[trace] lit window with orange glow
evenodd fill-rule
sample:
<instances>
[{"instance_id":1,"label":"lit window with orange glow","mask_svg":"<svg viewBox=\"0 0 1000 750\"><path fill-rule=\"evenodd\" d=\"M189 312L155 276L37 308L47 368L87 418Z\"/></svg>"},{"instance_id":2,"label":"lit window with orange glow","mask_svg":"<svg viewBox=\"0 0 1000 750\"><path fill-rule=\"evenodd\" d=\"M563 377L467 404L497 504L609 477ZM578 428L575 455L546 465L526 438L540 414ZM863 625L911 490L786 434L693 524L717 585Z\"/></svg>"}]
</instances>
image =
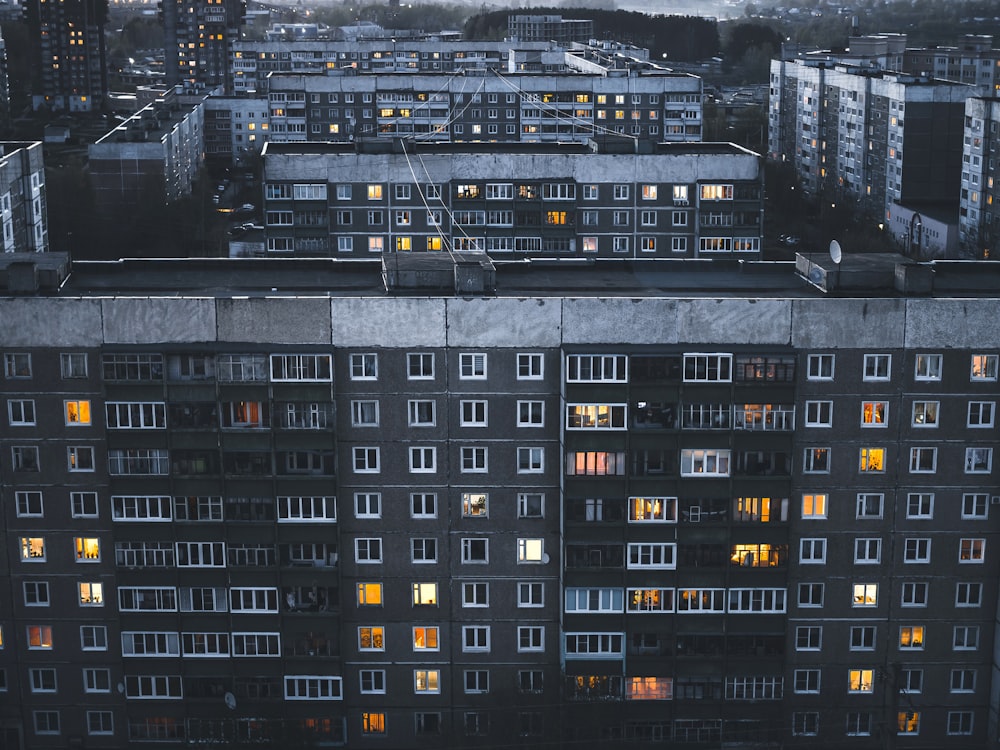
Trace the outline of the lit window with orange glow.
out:
<instances>
[{"instance_id":1,"label":"lit window with orange glow","mask_svg":"<svg viewBox=\"0 0 1000 750\"><path fill-rule=\"evenodd\" d=\"M91 412L89 400L69 400L64 402L65 406L65 419L67 425L78 425L85 426L91 424Z\"/></svg>"},{"instance_id":2,"label":"lit window with orange glow","mask_svg":"<svg viewBox=\"0 0 1000 750\"><path fill-rule=\"evenodd\" d=\"M76 537L75 542L76 560L79 562L100 562L100 543L98 538L92 538Z\"/></svg>"}]
</instances>

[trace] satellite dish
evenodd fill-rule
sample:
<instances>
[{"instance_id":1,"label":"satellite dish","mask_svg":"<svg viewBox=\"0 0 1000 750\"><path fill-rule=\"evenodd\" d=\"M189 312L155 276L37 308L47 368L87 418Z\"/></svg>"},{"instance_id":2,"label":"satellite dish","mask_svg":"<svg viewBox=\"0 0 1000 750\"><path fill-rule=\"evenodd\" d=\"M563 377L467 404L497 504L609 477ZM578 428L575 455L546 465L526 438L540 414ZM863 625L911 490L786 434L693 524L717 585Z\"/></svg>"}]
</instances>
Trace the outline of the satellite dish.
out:
<instances>
[{"instance_id":1,"label":"satellite dish","mask_svg":"<svg viewBox=\"0 0 1000 750\"><path fill-rule=\"evenodd\" d=\"M118 693L123 694L125 691L125 687L124 683L120 682L116 684L116 689Z\"/></svg>"},{"instance_id":2,"label":"satellite dish","mask_svg":"<svg viewBox=\"0 0 1000 750\"><path fill-rule=\"evenodd\" d=\"M231 710L235 710L237 704L235 696L232 692L226 692L224 695L224 701L226 706Z\"/></svg>"},{"instance_id":3,"label":"satellite dish","mask_svg":"<svg viewBox=\"0 0 1000 750\"><path fill-rule=\"evenodd\" d=\"M842 249L839 242L835 239L830 242L829 249L829 253L832 261L836 264L840 264L843 256Z\"/></svg>"},{"instance_id":4,"label":"satellite dish","mask_svg":"<svg viewBox=\"0 0 1000 750\"><path fill-rule=\"evenodd\" d=\"M547 553L543 553L541 560L543 564L546 564L550 562L550 557Z\"/></svg>"}]
</instances>

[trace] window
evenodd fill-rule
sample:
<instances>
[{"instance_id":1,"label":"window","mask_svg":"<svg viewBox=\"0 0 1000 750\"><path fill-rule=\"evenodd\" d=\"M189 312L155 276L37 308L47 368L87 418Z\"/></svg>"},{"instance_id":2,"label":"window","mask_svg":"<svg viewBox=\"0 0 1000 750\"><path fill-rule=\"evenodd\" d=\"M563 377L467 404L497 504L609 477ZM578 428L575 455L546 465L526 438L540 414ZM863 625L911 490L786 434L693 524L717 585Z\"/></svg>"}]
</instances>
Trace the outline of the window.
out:
<instances>
[{"instance_id":1,"label":"window","mask_svg":"<svg viewBox=\"0 0 1000 750\"><path fill-rule=\"evenodd\" d=\"M313 676L285 675L284 680L284 696L286 700L321 700L330 701L342 699L342 682L340 677L334 676Z\"/></svg>"},{"instance_id":2,"label":"window","mask_svg":"<svg viewBox=\"0 0 1000 750\"><path fill-rule=\"evenodd\" d=\"M94 448L87 446L71 446L67 448L67 467L70 472L93 472L95 469Z\"/></svg>"},{"instance_id":3,"label":"window","mask_svg":"<svg viewBox=\"0 0 1000 750\"><path fill-rule=\"evenodd\" d=\"M461 541L462 557L462 562L466 564L471 563L486 563L489 561L488 554L488 540L480 538L463 538Z\"/></svg>"},{"instance_id":4,"label":"window","mask_svg":"<svg viewBox=\"0 0 1000 750\"><path fill-rule=\"evenodd\" d=\"M32 426L36 424L35 411L35 404L34 400L28 399L12 399L8 401L8 417L10 426L14 427L19 426Z\"/></svg>"},{"instance_id":5,"label":"window","mask_svg":"<svg viewBox=\"0 0 1000 750\"><path fill-rule=\"evenodd\" d=\"M828 496L825 494L804 494L802 497L802 519L825 519L827 514L827 502Z\"/></svg>"},{"instance_id":6,"label":"window","mask_svg":"<svg viewBox=\"0 0 1000 750\"><path fill-rule=\"evenodd\" d=\"M379 400L352 400L351 404L352 426L357 427L377 427L379 424Z\"/></svg>"},{"instance_id":7,"label":"window","mask_svg":"<svg viewBox=\"0 0 1000 750\"><path fill-rule=\"evenodd\" d=\"M891 369L891 355L885 354L864 354L863 373L863 380L868 381L884 381L889 380Z\"/></svg>"},{"instance_id":8,"label":"window","mask_svg":"<svg viewBox=\"0 0 1000 750\"><path fill-rule=\"evenodd\" d=\"M854 560L855 564L877 564L881 562L881 538L856 538L855 543Z\"/></svg>"},{"instance_id":9,"label":"window","mask_svg":"<svg viewBox=\"0 0 1000 750\"><path fill-rule=\"evenodd\" d=\"M355 518L381 518L381 493L354 493L355 509Z\"/></svg>"},{"instance_id":10,"label":"window","mask_svg":"<svg viewBox=\"0 0 1000 750\"><path fill-rule=\"evenodd\" d=\"M859 452L859 471L866 473L880 473L885 471L885 448L861 448Z\"/></svg>"},{"instance_id":11,"label":"window","mask_svg":"<svg viewBox=\"0 0 1000 750\"><path fill-rule=\"evenodd\" d=\"M860 493L857 495L856 518L860 520L869 520L882 519L883 513L884 495L879 493Z\"/></svg>"},{"instance_id":12,"label":"window","mask_svg":"<svg viewBox=\"0 0 1000 750\"><path fill-rule=\"evenodd\" d=\"M409 471L412 473L432 473L436 472L436 447L412 446L409 449Z\"/></svg>"},{"instance_id":13,"label":"window","mask_svg":"<svg viewBox=\"0 0 1000 750\"><path fill-rule=\"evenodd\" d=\"M362 712L362 735L382 735L386 733L385 718L385 714L380 712Z\"/></svg>"},{"instance_id":14,"label":"window","mask_svg":"<svg viewBox=\"0 0 1000 750\"><path fill-rule=\"evenodd\" d=\"M414 606L438 606L438 583L430 582L425 583L416 583L412 584L413 602Z\"/></svg>"},{"instance_id":15,"label":"window","mask_svg":"<svg viewBox=\"0 0 1000 750\"><path fill-rule=\"evenodd\" d=\"M416 519L423 518L437 518L436 505L437 495L433 493L414 493L410 495L411 503L411 516Z\"/></svg>"},{"instance_id":16,"label":"window","mask_svg":"<svg viewBox=\"0 0 1000 750\"><path fill-rule=\"evenodd\" d=\"M818 735L819 729L819 712L794 712L792 715L792 732L793 736L814 736Z\"/></svg>"},{"instance_id":17,"label":"window","mask_svg":"<svg viewBox=\"0 0 1000 750\"><path fill-rule=\"evenodd\" d=\"M906 735L914 735L919 734L920 718L920 713L915 711L910 710L908 711L899 711L897 714L897 734ZM905 692L920 692L918 691L908 691Z\"/></svg>"},{"instance_id":18,"label":"window","mask_svg":"<svg viewBox=\"0 0 1000 750\"><path fill-rule=\"evenodd\" d=\"M805 408L806 406L805 427L832 427L832 421L833 401L806 401Z\"/></svg>"},{"instance_id":19,"label":"window","mask_svg":"<svg viewBox=\"0 0 1000 750\"><path fill-rule=\"evenodd\" d=\"M853 693L872 693L874 690L874 669L849 669L848 692Z\"/></svg>"},{"instance_id":20,"label":"window","mask_svg":"<svg viewBox=\"0 0 1000 750\"><path fill-rule=\"evenodd\" d=\"M110 735L114 733L113 722L113 712L109 711L87 711L86 714L88 735Z\"/></svg>"},{"instance_id":21,"label":"window","mask_svg":"<svg viewBox=\"0 0 1000 750\"><path fill-rule=\"evenodd\" d=\"M979 646L979 625L955 625L953 628L953 650L977 650Z\"/></svg>"},{"instance_id":22,"label":"window","mask_svg":"<svg viewBox=\"0 0 1000 750\"><path fill-rule=\"evenodd\" d=\"M909 519L932 519L934 506L935 493L908 493L907 498L907 508L906 517Z\"/></svg>"},{"instance_id":23,"label":"window","mask_svg":"<svg viewBox=\"0 0 1000 750\"><path fill-rule=\"evenodd\" d=\"M462 400L460 403L460 424L464 427L486 427L488 424L488 401L484 400Z\"/></svg>"},{"instance_id":24,"label":"window","mask_svg":"<svg viewBox=\"0 0 1000 750\"><path fill-rule=\"evenodd\" d=\"M922 650L924 646L924 626L901 626L899 634L899 648L902 650Z\"/></svg>"},{"instance_id":25,"label":"window","mask_svg":"<svg viewBox=\"0 0 1000 750\"><path fill-rule=\"evenodd\" d=\"M826 560L826 539L822 538L809 538L800 540L800 564L825 564Z\"/></svg>"},{"instance_id":26,"label":"window","mask_svg":"<svg viewBox=\"0 0 1000 750\"><path fill-rule=\"evenodd\" d=\"M467 492L461 494L462 502L462 513L463 517L488 517L489 498L487 493L475 492Z\"/></svg>"},{"instance_id":27,"label":"window","mask_svg":"<svg viewBox=\"0 0 1000 750\"><path fill-rule=\"evenodd\" d=\"M869 427L878 427L883 428L887 426L888 401L862 401L861 424L862 428Z\"/></svg>"},{"instance_id":28,"label":"window","mask_svg":"<svg viewBox=\"0 0 1000 750\"><path fill-rule=\"evenodd\" d=\"M440 693L440 670L418 669L413 671L414 677L414 692L418 694Z\"/></svg>"},{"instance_id":29,"label":"window","mask_svg":"<svg viewBox=\"0 0 1000 750\"><path fill-rule=\"evenodd\" d=\"M544 626L517 626L517 648L518 652L525 652L544 651Z\"/></svg>"},{"instance_id":30,"label":"window","mask_svg":"<svg viewBox=\"0 0 1000 750\"><path fill-rule=\"evenodd\" d=\"M798 589L798 606L805 608L815 608L823 606L824 594L824 583L800 583Z\"/></svg>"},{"instance_id":31,"label":"window","mask_svg":"<svg viewBox=\"0 0 1000 750\"><path fill-rule=\"evenodd\" d=\"M548 562L548 557L544 551L544 540L539 538L519 538L517 541L517 563L544 563Z\"/></svg>"},{"instance_id":32,"label":"window","mask_svg":"<svg viewBox=\"0 0 1000 750\"><path fill-rule=\"evenodd\" d=\"M355 447L353 450L354 473L379 473L380 469L380 456L378 447Z\"/></svg>"},{"instance_id":33,"label":"window","mask_svg":"<svg viewBox=\"0 0 1000 750\"><path fill-rule=\"evenodd\" d=\"M926 538L907 538L904 542L904 563L930 563L931 540Z\"/></svg>"},{"instance_id":34,"label":"window","mask_svg":"<svg viewBox=\"0 0 1000 750\"><path fill-rule=\"evenodd\" d=\"M164 429L166 425L166 408L164 402L106 402L106 420L108 429Z\"/></svg>"},{"instance_id":35,"label":"window","mask_svg":"<svg viewBox=\"0 0 1000 750\"><path fill-rule=\"evenodd\" d=\"M270 355L271 379L276 382L329 382L332 378L331 356L318 354L291 354L287 355Z\"/></svg>"},{"instance_id":36,"label":"window","mask_svg":"<svg viewBox=\"0 0 1000 750\"><path fill-rule=\"evenodd\" d=\"M376 380L378 376L378 355L375 353L359 353L350 355L351 380Z\"/></svg>"},{"instance_id":37,"label":"window","mask_svg":"<svg viewBox=\"0 0 1000 750\"><path fill-rule=\"evenodd\" d=\"M973 723L974 713L971 711L949 711L947 721L947 734L951 736L960 735L973 735Z\"/></svg>"},{"instance_id":38,"label":"window","mask_svg":"<svg viewBox=\"0 0 1000 750\"><path fill-rule=\"evenodd\" d=\"M518 601L517 606L520 608L531 608L544 606L544 582L518 582Z\"/></svg>"},{"instance_id":39,"label":"window","mask_svg":"<svg viewBox=\"0 0 1000 750\"><path fill-rule=\"evenodd\" d=\"M95 582L80 582L78 585L78 593L80 605L90 607L104 607L103 590L103 584Z\"/></svg>"},{"instance_id":40,"label":"window","mask_svg":"<svg viewBox=\"0 0 1000 750\"><path fill-rule=\"evenodd\" d=\"M821 670L817 669L795 669L793 675L793 691L797 694L805 694L820 693L820 688Z\"/></svg>"},{"instance_id":41,"label":"window","mask_svg":"<svg viewBox=\"0 0 1000 750\"><path fill-rule=\"evenodd\" d=\"M35 733L41 735L52 735L60 733L60 714L58 711L46 710L33 711L33 720Z\"/></svg>"},{"instance_id":42,"label":"window","mask_svg":"<svg viewBox=\"0 0 1000 750\"><path fill-rule=\"evenodd\" d=\"M955 606L958 608L973 608L982 606L983 596L983 584L978 582L960 582L956 584Z\"/></svg>"},{"instance_id":43,"label":"window","mask_svg":"<svg viewBox=\"0 0 1000 750\"><path fill-rule=\"evenodd\" d=\"M380 184L369 184L367 187L367 194L368 200L382 200L383 196L383 186Z\"/></svg>"},{"instance_id":44,"label":"window","mask_svg":"<svg viewBox=\"0 0 1000 750\"><path fill-rule=\"evenodd\" d=\"M382 542L381 538L359 538L355 540L355 558L357 563L362 564L377 564L382 562Z\"/></svg>"},{"instance_id":45,"label":"window","mask_svg":"<svg viewBox=\"0 0 1000 750\"><path fill-rule=\"evenodd\" d=\"M850 647L852 651L871 651L875 649L875 642L877 631L876 626L852 626L850 629Z\"/></svg>"},{"instance_id":46,"label":"window","mask_svg":"<svg viewBox=\"0 0 1000 750\"><path fill-rule=\"evenodd\" d=\"M490 651L490 626L462 626L462 651L467 653L472 652L486 652Z\"/></svg>"},{"instance_id":47,"label":"window","mask_svg":"<svg viewBox=\"0 0 1000 750\"><path fill-rule=\"evenodd\" d=\"M464 691L466 694L489 693L489 672L486 670L466 670L464 673Z\"/></svg>"},{"instance_id":48,"label":"window","mask_svg":"<svg viewBox=\"0 0 1000 750\"><path fill-rule=\"evenodd\" d=\"M925 582L903 582L901 589L901 607L926 607L928 602L928 584Z\"/></svg>"},{"instance_id":49,"label":"window","mask_svg":"<svg viewBox=\"0 0 1000 750\"><path fill-rule=\"evenodd\" d=\"M965 455L965 474L987 474L991 472L992 456L993 448L977 447L972 448L966 448Z\"/></svg>"},{"instance_id":50,"label":"window","mask_svg":"<svg viewBox=\"0 0 1000 750\"><path fill-rule=\"evenodd\" d=\"M517 497L518 509L518 518L542 518L544 515L544 493L519 493Z\"/></svg>"},{"instance_id":51,"label":"window","mask_svg":"<svg viewBox=\"0 0 1000 750\"><path fill-rule=\"evenodd\" d=\"M988 518L988 513L989 495L981 493L967 493L963 495L963 502L961 516L963 520L981 520Z\"/></svg>"},{"instance_id":52,"label":"window","mask_svg":"<svg viewBox=\"0 0 1000 750\"><path fill-rule=\"evenodd\" d=\"M914 447L910 449L910 463L909 468L911 473L934 473L936 469L937 447Z\"/></svg>"},{"instance_id":53,"label":"window","mask_svg":"<svg viewBox=\"0 0 1000 750\"><path fill-rule=\"evenodd\" d=\"M101 558L100 551L100 540L95 537L76 537L74 541L76 558L76 562L99 562Z\"/></svg>"},{"instance_id":54,"label":"window","mask_svg":"<svg viewBox=\"0 0 1000 750\"><path fill-rule=\"evenodd\" d=\"M967 426L970 428L991 428L994 426L995 414L995 402L991 401L970 401L968 407Z\"/></svg>"},{"instance_id":55,"label":"window","mask_svg":"<svg viewBox=\"0 0 1000 750\"><path fill-rule=\"evenodd\" d=\"M85 693L110 693L111 689L111 677L109 669L101 668L83 668L83 677Z\"/></svg>"},{"instance_id":56,"label":"window","mask_svg":"<svg viewBox=\"0 0 1000 750\"><path fill-rule=\"evenodd\" d=\"M47 581L24 581L24 606L29 607L45 607L49 606L49 585Z\"/></svg>"},{"instance_id":57,"label":"window","mask_svg":"<svg viewBox=\"0 0 1000 750\"><path fill-rule=\"evenodd\" d=\"M941 380L942 372L942 355L938 354L916 354L914 378L918 381L937 381Z\"/></svg>"},{"instance_id":58,"label":"window","mask_svg":"<svg viewBox=\"0 0 1000 750\"><path fill-rule=\"evenodd\" d=\"M43 494L39 491L16 491L15 496L17 517L43 517Z\"/></svg>"},{"instance_id":59,"label":"window","mask_svg":"<svg viewBox=\"0 0 1000 750\"><path fill-rule=\"evenodd\" d=\"M386 690L386 685L385 670L362 669L359 673L361 694L385 694Z\"/></svg>"},{"instance_id":60,"label":"window","mask_svg":"<svg viewBox=\"0 0 1000 750\"><path fill-rule=\"evenodd\" d=\"M517 403L517 427L540 427L544 426L544 401L533 401L519 400Z\"/></svg>"},{"instance_id":61,"label":"window","mask_svg":"<svg viewBox=\"0 0 1000 750\"><path fill-rule=\"evenodd\" d=\"M853 584L852 606L857 607L875 607L878 603L878 584L871 583L869 584Z\"/></svg>"},{"instance_id":62,"label":"window","mask_svg":"<svg viewBox=\"0 0 1000 750\"><path fill-rule=\"evenodd\" d=\"M65 379L76 378L86 378L88 374L88 368L87 355L84 353L60 353L60 367L61 377Z\"/></svg>"},{"instance_id":63,"label":"window","mask_svg":"<svg viewBox=\"0 0 1000 750\"><path fill-rule=\"evenodd\" d=\"M688 382L732 382L732 354L684 354L683 359L683 381Z\"/></svg>"},{"instance_id":64,"label":"window","mask_svg":"<svg viewBox=\"0 0 1000 750\"><path fill-rule=\"evenodd\" d=\"M20 537L20 544L21 551L20 556L21 560L27 562L46 562L46 547L44 537Z\"/></svg>"},{"instance_id":65,"label":"window","mask_svg":"<svg viewBox=\"0 0 1000 750\"><path fill-rule=\"evenodd\" d=\"M38 452L38 446L12 446L11 451L13 471L38 473L40 470Z\"/></svg>"},{"instance_id":66,"label":"window","mask_svg":"<svg viewBox=\"0 0 1000 750\"><path fill-rule=\"evenodd\" d=\"M27 641L29 650L49 650L53 648L52 631L51 626L45 625L27 626Z\"/></svg>"},{"instance_id":67,"label":"window","mask_svg":"<svg viewBox=\"0 0 1000 750\"><path fill-rule=\"evenodd\" d=\"M913 403L912 416L912 426L922 428L936 428L938 425L939 409L939 401L916 401Z\"/></svg>"},{"instance_id":68,"label":"window","mask_svg":"<svg viewBox=\"0 0 1000 750\"><path fill-rule=\"evenodd\" d=\"M359 646L359 650L366 651L383 651L385 647L384 638L384 628L380 626L362 626L358 628Z\"/></svg>"},{"instance_id":69,"label":"window","mask_svg":"<svg viewBox=\"0 0 1000 750\"><path fill-rule=\"evenodd\" d=\"M998 359L1000 359L1000 355L992 354L974 354L971 359L970 379L973 381L996 381L998 370Z\"/></svg>"},{"instance_id":70,"label":"window","mask_svg":"<svg viewBox=\"0 0 1000 750\"><path fill-rule=\"evenodd\" d=\"M407 353L407 377L411 380L429 380L434 378L434 353Z\"/></svg>"},{"instance_id":71,"label":"window","mask_svg":"<svg viewBox=\"0 0 1000 750\"><path fill-rule=\"evenodd\" d=\"M820 651L822 647L822 639L823 627L818 625L801 625L796 627L796 651Z\"/></svg>"},{"instance_id":72,"label":"window","mask_svg":"<svg viewBox=\"0 0 1000 750\"><path fill-rule=\"evenodd\" d=\"M180 643L177 632L121 632L122 655L127 657L136 656L156 657L165 656L180 656Z\"/></svg>"},{"instance_id":73,"label":"window","mask_svg":"<svg viewBox=\"0 0 1000 750\"><path fill-rule=\"evenodd\" d=\"M730 465L731 451L727 449L706 449L702 450L690 449L682 449L681 454L680 476L701 477L708 477L715 476L724 477L730 475Z\"/></svg>"},{"instance_id":74,"label":"window","mask_svg":"<svg viewBox=\"0 0 1000 750\"><path fill-rule=\"evenodd\" d=\"M437 540L433 538L413 538L411 541L411 561L414 563L433 563L437 562Z\"/></svg>"},{"instance_id":75,"label":"window","mask_svg":"<svg viewBox=\"0 0 1000 750\"><path fill-rule=\"evenodd\" d=\"M810 354L807 360L807 380L833 380L834 376L835 358L835 354Z\"/></svg>"},{"instance_id":76,"label":"window","mask_svg":"<svg viewBox=\"0 0 1000 750\"><path fill-rule=\"evenodd\" d=\"M827 447L805 448L803 455L803 473L829 473L830 469L830 459L831 449Z\"/></svg>"},{"instance_id":77,"label":"window","mask_svg":"<svg viewBox=\"0 0 1000 750\"><path fill-rule=\"evenodd\" d=\"M32 377L32 370L31 355L28 353L6 353L4 356L4 363L5 377L9 379L26 379Z\"/></svg>"},{"instance_id":78,"label":"window","mask_svg":"<svg viewBox=\"0 0 1000 750\"><path fill-rule=\"evenodd\" d=\"M627 568L633 569L647 568L652 569L676 569L676 543L627 543Z\"/></svg>"},{"instance_id":79,"label":"window","mask_svg":"<svg viewBox=\"0 0 1000 750\"><path fill-rule=\"evenodd\" d=\"M489 601L488 603L489 584L485 582L467 582L462 584L463 597L462 604L463 608L480 607L489 607Z\"/></svg>"},{"instance_id":80,"label":"window","mask_svg":"<svg viewBox=\"0 0 1000 750\"><path fill-rule=\"evenodd\" d=\"M526 473L540 473L544 472L544 448L540 447L517 447L517 473L521 474Z\"/></svg>"},{"instance_id":81,"label":"window","mask_svg":"<svg viewBox=\"0 0 1000 750\"><path fill-rule=\"evenodd\" d=\"M439 627L426 627L421 626L412 628L413 651L439 651Z\"/></svg>"},{"instance_id":82,"label":"window","mask_svg":"<svg viewBox=\"0 0 1000 750\"><path fill-rule=\"evenodd\" d=\"M871 713L861 712L848 712L847 716L845 732L847 736L871 736L873 722Z\"/></svg>"},{"instance_id":83,"label":"window","mask_svg":"<svg viewBox=\"0 0 1000 750\"><path fill-rule=\"evenodd\" d=\"M519 353L517 356L517 380L540 380L543 376L543 355L539 353Z\"/></svg>"},{"instance_id":84,"label":"window","mask_svg":"<svg viewBox=\"0 0 1000 750\"><path fill-rule=\"evenodd\" d=\"M461 379L486 379L486 353L461 353L459 360L459 374Z\"/></svg>"},{"instance_id":85,"label":"window","mask_svg":"<svg viewBox=\"0 0 1000 750\"><path fill-rule=\"evenodd\" d=\"M382 583L357 583L357 601L359 606L382 606Z\"/></svg>"}]
</instances>

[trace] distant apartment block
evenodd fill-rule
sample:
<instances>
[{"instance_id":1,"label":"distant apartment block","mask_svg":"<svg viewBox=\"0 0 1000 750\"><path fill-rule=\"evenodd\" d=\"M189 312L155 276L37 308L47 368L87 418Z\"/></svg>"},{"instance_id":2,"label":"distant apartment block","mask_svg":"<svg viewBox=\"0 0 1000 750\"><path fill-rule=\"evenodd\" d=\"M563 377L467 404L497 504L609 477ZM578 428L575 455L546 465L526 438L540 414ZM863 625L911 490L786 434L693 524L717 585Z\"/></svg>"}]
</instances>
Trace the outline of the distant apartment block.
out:
<instances>
[{"instance_id":1,"label":"distant apartment block","mask_svg":"<svg viewBox=\"0 0 1000 750\"><path fill-rule=\"evenodd\" d=\"M439 141L497 141L506 142L583 141L601 134L620 135L640 141L700 141L702 132L702 80L693 75L639 74L616 76L588 75L537 75L515 76L492 74L479 78L425 75L341 76L307 75L271 75L268 96L271 141L346 141L361 137L409 137Z\"/></svg>"},{"instance_id":2,"label":"distant apartment block","mask_svg":"<svg viewBox=\"0 0 1000 750\"><path fill-rule=\"evenodd\" d=\"M47 205L42 142L0 142L0 223L2 227L2 253L41 252L49 250L48 242Z\"/></svg>"},{"instance_id":3,"label":"distant apartment block","mask_svg":"<svg viewBox=\"0 0 1000 750\"><path fill-rule=\"evenodd\" d=\"M204 116L204 144L206 158L230 161L235 164L244 162L247 158L259 153L268 137L269 129L267 100L262 98L214 97L205 99Z\"/></svg>"},{"instance_id":4,"label":"distant apartment block","mask_svg":"<svg viewBox=\"0 0 1000 750\"><path fill-rule=\"evenodd\" d=\"M228 85L231 71L229 49L234 40L239 38L239 31L246 8L245 0L164 0L159 7L165 35L165 77L167 84L194 83L210 87Z\"/></svg>"},{"instance_id":5,"label":"distant apartment block","mask_svg":"<svg viewBox=\"0 0 1000 750\"><path fill-rule=\"evenodd\" d=\"M863 202L873 214L890 219L893 204L956 203L962 169L963 118L966 98L980 92L981 88L914 75L838 65L816 60L772 60L769 114L769 156L792 164L808 194L840 195Z\"/></svg>"},{"instance_id":6,"label":"distant apartment block","mask_svg":"<svg viewBox=\"0 0 1000 750\"><path fill-rule=\"evenodd\" d=\"M104 30L107 13L106 0L63 0L59 2L49 2L45 0L30 0L24 7L32 48L32 103L35 110L44 109L75 112L99 111L107 93L106 50Z\"/></svg>"},{"instance_id":7,"label":"distant apartment block","mask_svg":"<svg viewBox=\"0 0 1000 750\"><path fill-rule=\"evenodd\" d=\"M203 113L203 98L182 96L172 92L145 107L89 147L90 178L97 210L109 215L117 215L151 201L168 203L190 193L192 184L202 163L204 151Z\"/></svg>"},{"instance_id":8,"label":"distant apartment block","mask_svg":"<svg viewBox=\"0 0 1000 750\"><path fill-rule=\"evenodd\" d=\"M959 215L959 225L961 240L967 253L975 257L996 258L1000 243L1000 175L997 162L998 136L1000 129L1000 100L993 98L971 98L966 102Z\"/></svg>"},{"instance_id":9,"label":"distant apartment block","mask_svg":"<svg viewBox=\"0 0 1000 750\"><path fill-rule=\"evenodd\" d=\"M444 145L399 141L369 144L269 143L264 148L265 217L268 254L294 254L376 259L382 253L417 251L485 251L493 258L563 257L574 258L757 258L760 254L763 176L759 155L730 144L662 144L648 153L594 153L588 145L536 146Z\"/></svg>"},{"instance_id":10,"label":"distant apartment block","mask_svg":"<svg viewBox=\"0 0 1000 750\"><path fill-rule=\"evenodd\" d=\"M1000 88L1000 49L993 49L993 35L969 35L963 35L956 46L939 46L907 49L904 54L902 69L906 72L925 74L937 78L986 87L994 93Z\"/></svg>"},{"instance_id":11,"label":"distant apartment block","mask_svg":"<svg viewBox=\"0 0 1000 750\"><path fill-rule=\"evenodd\" d=\"M555 41L562 44L584 41L594 38L594 25L592 20L586 19L565 19L560 15L549 15L511 14L508 18L508 36L523 41Z\"/></svg>"},{"instance_id":12,"label":"distant apartment block","mask_svg":"<svg viewBox=\"0 0 1000 750\"><path fill-rule=\"evenodd\" d=\"M360 73L452 73L472 70L505 69L510 54L514 49L540 53L554 48L546 42L465 41L380 38L376 39L341 41L301 39L285 41L233 41L232 46L232 92L236 94L266 93L267 89L266 77L272 73L299 73L349 71Z\"/></svg>"}]
</instances>

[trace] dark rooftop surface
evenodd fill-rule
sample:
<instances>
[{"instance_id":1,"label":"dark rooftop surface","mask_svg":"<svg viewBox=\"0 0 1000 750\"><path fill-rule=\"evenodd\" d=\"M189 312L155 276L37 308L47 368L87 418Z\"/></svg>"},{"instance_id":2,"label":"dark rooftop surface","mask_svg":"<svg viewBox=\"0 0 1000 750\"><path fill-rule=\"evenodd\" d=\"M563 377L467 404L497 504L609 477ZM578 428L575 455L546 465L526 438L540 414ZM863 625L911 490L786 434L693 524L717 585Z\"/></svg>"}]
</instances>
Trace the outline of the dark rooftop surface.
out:
<instances>
[{"instance_id":1,"label":"dark rooftop surface","mask_svg":"<svg viewBox=\"0 0 1000 750\"><path fill-rule=\"evenodd\" d=\"M891 283L856 286L848 280L878 266L881 277L892 279L896 264L911 265L907 259L892 255L846 256L840 268L841 285L826 294L797 273L794 261L767 262L700 260L623 261L557 260L509 261L493 259L496 271L496 292L471 296L525 297L544 296L711 297L904 297ZM57 293L62 296L313 296L336 297L392 296L427 296L418 292L386 292L379 260L363 261L293 258L229 259L125 259L117 261L81 261L72 264L71 272ZM938 262L920 265L930 273L934 287L927 297L1000 297L1000 264L981 261ZM829 255L809 256L814 265L831 267Z\"/></svg>"}]
</instances>

